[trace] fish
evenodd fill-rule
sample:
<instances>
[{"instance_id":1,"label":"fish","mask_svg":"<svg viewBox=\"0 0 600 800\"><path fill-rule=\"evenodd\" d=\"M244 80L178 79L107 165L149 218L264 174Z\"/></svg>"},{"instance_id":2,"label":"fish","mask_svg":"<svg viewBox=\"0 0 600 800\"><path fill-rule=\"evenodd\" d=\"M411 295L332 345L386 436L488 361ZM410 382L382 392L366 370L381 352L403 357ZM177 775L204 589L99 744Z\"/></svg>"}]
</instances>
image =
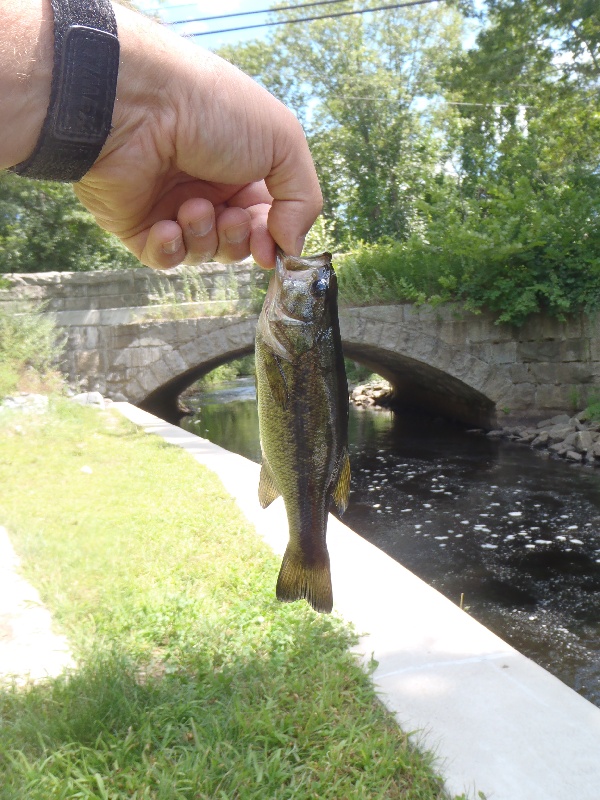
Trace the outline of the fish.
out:
<instances>
[{"instance_id":1,"label":"fish","mask_svg":"<svg viewBox=\"0 0 600 800\"><path fill-rule=\"evenodd\" d=\"M327 517L332 503L340 515L347 509L350 487L350 467L348 445L349 400L340 333L337 300L337 280L330 253L304 257L288 256L278 249L275 268L271 277L257 326L255 351L257 396L262 461L258 492L261 507L266 508L281 495L287 512L289 538L276 585L276 597L284 603L304 599L318 612L331 613L333 601L329 554L326 543Z\"/></svg>"}]
</instances>

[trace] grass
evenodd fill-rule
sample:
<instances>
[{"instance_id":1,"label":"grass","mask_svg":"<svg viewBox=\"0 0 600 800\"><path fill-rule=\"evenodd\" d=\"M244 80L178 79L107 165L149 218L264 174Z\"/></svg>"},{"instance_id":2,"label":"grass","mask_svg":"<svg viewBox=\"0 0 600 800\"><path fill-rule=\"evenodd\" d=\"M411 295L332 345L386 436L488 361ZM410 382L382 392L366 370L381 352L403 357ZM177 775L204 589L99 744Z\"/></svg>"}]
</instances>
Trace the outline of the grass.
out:
<instances>
[{"instance_id":1,"label":"grass","mask_svg":"<svg viewBox=\"0 0 600 800\"><path fill-rule=\"evenodd\" d=\"M0 800L47 800L80 798L182 800L226 799L391 798L426 800L445 797L429 756L416 751L377 700L369 680L347 650L354 636L339 619L315 615L305 604L280 605L273 597L278 563L237 510L215 477L182 451L143 433L114 413L97 411L55 399L46 417L0 416L0 523L6 525L25 566L26 576L36 585L72 644L79 667L72 674L23 689L7 686L0 693Z\"/></svg>"}]
</instances>

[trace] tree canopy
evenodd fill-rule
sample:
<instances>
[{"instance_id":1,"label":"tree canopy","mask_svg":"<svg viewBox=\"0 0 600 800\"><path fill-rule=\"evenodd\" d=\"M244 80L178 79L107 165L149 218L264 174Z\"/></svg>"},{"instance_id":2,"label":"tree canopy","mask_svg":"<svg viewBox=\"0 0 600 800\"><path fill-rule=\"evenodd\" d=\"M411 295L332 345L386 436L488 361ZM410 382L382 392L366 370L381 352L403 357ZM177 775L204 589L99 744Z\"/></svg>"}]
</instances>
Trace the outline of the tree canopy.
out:
<instances>
[{"instance_id":1,"label":"tree canopy","mask_svg":"<svg viewBox=\"0 0 600 800\"><path fill-rule=\"evenodd\" d=\"M539 309L557 314L600 306L600 17L594 0L450 0L416 6L272 27L266 39L222 49L220 54L240 67L295 110L306 131L324 193L324 216L314 230L311 243L347 252L359 249L363 276L374 275L372 286L363 286L362 297L372 299L383 286L377 260L394 265L388 279L397 299L464 300L474 308L494 308L501 319L517 323ZM98 230L66 187L20 181L9 175L0 177L0 271L121 266L134 262L118 243ZM274 21L307 15L300 4L295 10L272 10ZM335 10L354 10L353 0L337 3ZM374 8L381 0L366 0Z\"/></svg>"}]
</instances>

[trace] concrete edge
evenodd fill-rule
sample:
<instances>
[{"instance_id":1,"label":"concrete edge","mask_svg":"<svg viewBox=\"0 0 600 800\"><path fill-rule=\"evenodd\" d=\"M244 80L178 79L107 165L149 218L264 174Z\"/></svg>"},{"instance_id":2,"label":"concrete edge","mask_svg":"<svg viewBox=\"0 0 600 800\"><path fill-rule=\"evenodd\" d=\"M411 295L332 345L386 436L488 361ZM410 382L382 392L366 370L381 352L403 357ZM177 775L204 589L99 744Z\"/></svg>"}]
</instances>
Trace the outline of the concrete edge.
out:
<instances>
[{"instance_id":1,"label":"concrete edge","mask_svg":"<svg viewBox=\"0 0 600 800\"><path fill-rule=\"evenodd\" d=\"M371 675L383 703L420 745L436 753L448 792L476 797L479 791L491 800L597 800L600 783L600 710L500 639L391 558L330 515L328 534L336 610L362 634L357 653L366 665L373 659L378 663ZM187 452L218 475L245 515L276 553L283 554L287 541L287 520L281 499L262 511L257 499L259 465L126 403L114 403L114 407L135 424Z\"/></svg>"}]
</instances>

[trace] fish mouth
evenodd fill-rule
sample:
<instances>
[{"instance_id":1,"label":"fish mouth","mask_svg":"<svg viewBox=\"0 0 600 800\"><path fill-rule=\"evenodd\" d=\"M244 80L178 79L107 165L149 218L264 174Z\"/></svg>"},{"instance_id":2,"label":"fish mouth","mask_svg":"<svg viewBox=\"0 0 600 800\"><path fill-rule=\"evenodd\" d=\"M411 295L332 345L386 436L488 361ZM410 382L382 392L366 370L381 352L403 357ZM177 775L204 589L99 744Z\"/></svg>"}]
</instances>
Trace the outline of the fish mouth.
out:
<instances>
[{"instance_id":1,"label":"fish mouth","mask_svg":"<svg viewBox=\"0 0 600 800\"><path fill-rule=\"evenodd\" d=\"M304 271L318 267L327 267L331 269L332 254L326 251L320 254L312 256L301 257L291 256L286 254L277 246L276 253L276 271L280 278L284 277L286 271L294 271L292 272Z\"/></svg>"}]
</instances>

